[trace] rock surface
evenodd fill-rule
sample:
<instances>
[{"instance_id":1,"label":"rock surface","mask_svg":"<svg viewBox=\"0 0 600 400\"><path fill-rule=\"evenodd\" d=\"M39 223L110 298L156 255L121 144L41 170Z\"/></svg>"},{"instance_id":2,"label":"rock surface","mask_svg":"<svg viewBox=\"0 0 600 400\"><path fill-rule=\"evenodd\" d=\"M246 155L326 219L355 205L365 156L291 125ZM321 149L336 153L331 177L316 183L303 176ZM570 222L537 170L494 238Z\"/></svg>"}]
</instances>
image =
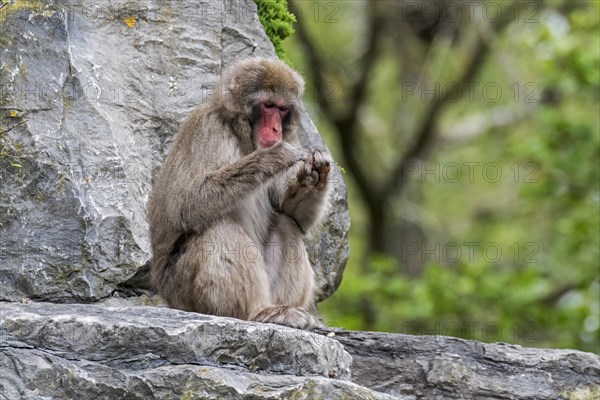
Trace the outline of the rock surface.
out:
<instances>
[{"instance_id":1,"label":"rock surface","mask_svg":"<svg viewBox=\"0 0 600 400\"><path fill-rule=\"evenodd\" d=\"M325 336L270 324L253 323L162 308L148 307L119 308L96 305L26 304L0 303L0 393L9 399L77 399L161 399L174 398L197 399L239 399L320 398L385 399L390 397L349 382L351 358L338 342Z\"/></svg>"},{"instance_id":2,"label":"rock surface","mask_svg":"<svg viewBox=\"0 0 600 400\"><path fill-rule=\"evenodd\" d=\"M23 298L55 302L93 302L107 298L150 258L146 206L151 183L182 120L189 112L215 90L221 69L237 58L253 55L272 56L274 52L256 15L256 6L252 0L232 1L158 0L63 1L42 0L33 2L8 2L0 9L0 133L0 251L0 300L18 301ZM339 170L335 168L334 205L323 235L308 243L322 293L321 298L329 296L339 285L348 254L347 234L349 225L345 189ZM324 146L312 122L304 112L302 140L308 146Z\"/></svg>"},{"instance_id":3,"label":"rock surface","mask_svg":"<svg viewBox=\"0 0 600 400\"><path fill-rule=\"evenodd\" d=\"M36 303L32 304L0 303L0 393L9 399L112 399L116 398L143 399L183 398L188 399L278 399L282 398L315 399L501 399L516 400L597 399L600 394L600 359L597 355L571 350L530 349L504 344L487 344L448 337L320 330L309 332L268 324L261 324L155 307L110 307L103 305Z\"/></svg>"},{"instance_id":4,"label":"rock surface","mask_svg":"<svg viewBox=\"0 0 600 400\"><path fill-rule=\"evenodd\" d=\"M356 383L378 391L402 398L421 399L464 399L549 400L554 399L585 400L600 399L600 357L594 354L571 350L536 349L500 343L490 344L442 336L416 336L370 332L337 331L335 337L353 357L352 380Z\"/></svg>"}]
</instances>

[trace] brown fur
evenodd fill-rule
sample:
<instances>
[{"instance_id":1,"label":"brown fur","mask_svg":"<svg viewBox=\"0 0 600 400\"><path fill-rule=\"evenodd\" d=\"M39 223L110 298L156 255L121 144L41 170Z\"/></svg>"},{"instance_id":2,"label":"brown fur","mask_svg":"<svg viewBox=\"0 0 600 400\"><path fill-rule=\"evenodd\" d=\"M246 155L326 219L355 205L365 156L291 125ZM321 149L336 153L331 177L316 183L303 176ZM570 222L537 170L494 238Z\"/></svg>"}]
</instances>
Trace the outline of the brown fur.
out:
<instances>
[{"instance_id":1,"label":"brown fur","mask_svg":"<svg viewBox=\"0 0 600 400\"><path fill-rule=\"evenodd\" d=\"M220 91L193 111L184 122L154 184L149 203L149 217L152 248L151 275L154 286L171 307L191 311L306 328L319 323L314 311L314 276L303 240L305 233L319 221L327 204L329 157L324 151L315 150L312 154L301 148L297 137L298 119L298 105L303 89L302 77L278 60L251 58L238 63L224 72ZM267 149L258 149L256 143L257 122L253 118L253 108L259 101L283 99L289 111L283 122L283 141Z\"/></svg>"}]
</instances>

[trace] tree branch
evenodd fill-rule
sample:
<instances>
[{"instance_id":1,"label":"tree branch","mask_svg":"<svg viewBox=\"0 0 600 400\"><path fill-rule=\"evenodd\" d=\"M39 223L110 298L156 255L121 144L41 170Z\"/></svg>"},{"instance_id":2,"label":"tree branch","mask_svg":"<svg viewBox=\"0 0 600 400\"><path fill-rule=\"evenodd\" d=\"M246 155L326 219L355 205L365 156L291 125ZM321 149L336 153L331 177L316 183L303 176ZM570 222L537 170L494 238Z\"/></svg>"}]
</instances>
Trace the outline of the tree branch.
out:
<instances>
[{"instance_id":1,"label":"tree branch","mask_svg":"<svg viewBox=\"0 0 600 400\"><path fill-rule=\"evenodd\" d=\"M350 99L350 105L346 113L347 118L351 118L354 125L358 118L358 110L363 103L368 100L366 93L372 70L378 58L380 48L379 44L381 36L383 24L383 20L376 11L376 6L369 9L369 38L366 45L366 50L362 58L362 63L357 81L353 84Z\"/></svg>"},{"instance_id":2,"label":"tree branch","mask_svg":"<svg viewBox=\"0 0 600 400\"><path fill-rule=\"evenodd\" d=\"M358 121L358 111L367 98L366 93L371 72L378 57L379 48L378 43L380 39L383 24L376 11L371 9L369 13L369 38L366 44L366 50L363 56L358 79L354 82L350 91L349 106L341 116L335 114L328 99L326 91L327 85L325 73L326 69L325 64L309 35L306 28L300 17L296 14L298 22L296 26L297 37L305 49L310 66L309 71L311 79L315 84L316 100L324 115L334 126L340 139L341 147L346 167L353 176L362 197L369 206L373 206L377 201L376 189L360 161L357 152L359 145L356 136Z\"/></svg>"},{"instance_id":3,"label":"tree branch","mask_svg":"<svg viewBox=\"0 0 600 400\"><path fill-rule=\"evenodd\" d=\"M399 194L406 179L407 167L412 161L420 159L433 142L438 121L439 115L450 99L455 98L468 82L472 80L482 65L486 48L480 40L474 49L473 54L463 75L458 81L460 83L451 86L439 96L436 96L430 104L424 116L422 125L419 129L414 142L405 153L393 169L391 174L383 190L382 195L386 199L394 195Z\"/></svg>"},{"instance_id":4,"label":"tree branch","mask_svg":"<svg viewBox=\"0 0 600 400\"><path fill-rule=\"evenodd\" d=\"M380 48L379 44L383 23L382 19L374 8L369 8L369 38L366 44L366 50L363 56L358 79L353 83L350 98L350 104L343 116L333 120L339 135L342 149L346 163L356 182L361 196L371 209L375 207L379 201L378 196L379 191L364 169L365 163L360 162L357 153L360 143L356 138L356 132L358 125L358 112L363 103L368 100L366 93L372 70L377 60Z\"/></svg>"},{"instance_id":5,"label":"tree branch","mask_svg":"<svg viewBox=\"0 0 600 400\"><path fill-rule=\"evenodd\" d=\"M338 136L340 140L341 148L346 166L352 175L358 187L359 192L364 201L367 203L368 207L372 207L377 203L378 199L376 187L368 176L363 166L365 163L360 162L357 153L358 142L354 134L356 127L351 123L351 119L346 120L340 120L335 123Z\"/></svg>"},{"instance_id":6,"label":"tree branch","mask_svg":"<svg viewBox=\"0 0 600 400\"><path fill-rule=\"evenodd\" d=\"M309 66L308 71L311 79L315 86L316 101L325 116L333 120L332 109L331 105L327 98L326 88L327 84L325 74L325 69L324 62L309 35L301 17L297 14L297 7L289 10L295 15L297 22L295 26L296 30L296 36L300 41L306 52Z\"/></svg>"},{"instance_id":7,"label":"tree branch","mask_svg":"<svg viewBox=\"0 0 600 400\"><path fill-rule=\"evenodd\" d=\"M477 43L472 51L472 56L468 61L461 77L457 80L458 84L451 86L433 99L424 115L422 126L417 131L416 139L393 169L381 192L382 201L386 201L393 196L398 195L405 186L407 169L411 162L421 159L433 143L438 126L438 119L442 110L446 107L450 100L455 99L466 86L477 76L490 49L490 37L510 23L512 14L510 11L518 4L514 2L509 6L502 19L493 24L488 24L489 28L485 34L479 34Z\"/></svg>"}]
</instances>

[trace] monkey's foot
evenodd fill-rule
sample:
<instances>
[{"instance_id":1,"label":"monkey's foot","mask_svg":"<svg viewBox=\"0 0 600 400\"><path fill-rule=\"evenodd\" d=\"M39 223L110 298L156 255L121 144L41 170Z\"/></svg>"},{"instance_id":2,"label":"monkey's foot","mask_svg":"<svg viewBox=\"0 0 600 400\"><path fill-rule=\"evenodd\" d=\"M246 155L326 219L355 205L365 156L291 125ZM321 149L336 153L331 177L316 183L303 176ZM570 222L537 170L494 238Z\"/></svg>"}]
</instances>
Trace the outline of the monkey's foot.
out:
<instances>
[{"instance_id":1,"label":"monkey's foot","mask_svg":"<svg viewBox=\"0 0 600 400\"><path fill-rule=\"evenodd\" d=\"M318 318L303 308L287 306L277 306L263 309L250 319L253 321L278 324L300 329L308 329L319 326L321 324Z\"/></svg>"}]
</instances>

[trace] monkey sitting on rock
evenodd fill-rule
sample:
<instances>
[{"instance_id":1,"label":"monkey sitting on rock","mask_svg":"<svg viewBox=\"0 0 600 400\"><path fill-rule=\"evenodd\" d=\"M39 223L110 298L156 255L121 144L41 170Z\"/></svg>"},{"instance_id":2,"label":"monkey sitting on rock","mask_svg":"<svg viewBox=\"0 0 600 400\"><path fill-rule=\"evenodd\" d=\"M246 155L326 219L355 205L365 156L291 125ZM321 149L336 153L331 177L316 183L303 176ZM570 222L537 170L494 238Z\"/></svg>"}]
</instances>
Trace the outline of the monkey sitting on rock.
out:
<instances>
[{"instance_id":1,"label":"monkey sitting on rock","mask_svg":"<svg viewBox=\"0 0 600 400\"><path fill-rule=\"evenodd\" d=\"M284 325L300 328L309 328L320 324L315 305L315 280L303 238L321 220L328 205L330 155L322 149L309 152L301 147L297 133L299 122L299 105L304 85L302 77L278 59L250 58L237 63L225 71L218 91L191 113L184 121L154 183L149 203L149 220L152 249L151 274L153 285L170 307L202 313Z\"/></svg>"}]
</instances>

